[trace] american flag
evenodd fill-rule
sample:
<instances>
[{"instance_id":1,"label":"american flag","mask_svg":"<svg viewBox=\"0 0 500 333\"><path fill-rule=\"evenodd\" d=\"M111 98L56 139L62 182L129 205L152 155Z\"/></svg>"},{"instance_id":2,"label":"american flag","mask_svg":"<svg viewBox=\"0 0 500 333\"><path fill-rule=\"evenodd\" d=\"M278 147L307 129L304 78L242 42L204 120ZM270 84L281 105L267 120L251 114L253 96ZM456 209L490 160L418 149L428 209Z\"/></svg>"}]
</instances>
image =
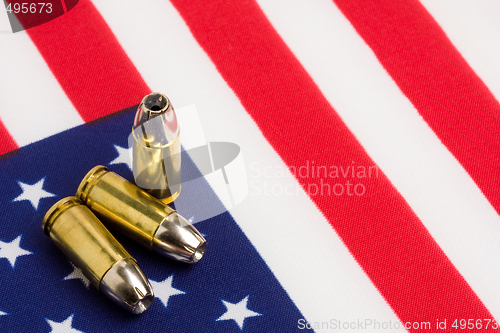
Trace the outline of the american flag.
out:
<instances>
[{"instance_id":1,"label":"american flag","mask_svg":"<svg viewBox=\"0 0 500 333\"><path fill-rule=\"evenodd\" d=\"M0 11L0 217L0 331L5 332L257 332L332 331L368 332L387 331L498 331L494 318L500 318L500 52L500 1L433 0L373 1L329 0L247 0L243 1L159 0L80 0L61 3L67 13L35 28L12 34L6 12ZM94 165L101 164L131 180L133 175L127 163L127 144L136 105L151 91L165 92L176 108L195 104L208 142L233 142L240 147L247 171L248 193L245 199L227 212L199 221L195 213L190 217L209 242L207 253L199 263L189 266L166 260L117 235L151 280L157 298L152 307L140 316L128 315L98 293L41 231L41 221L48 208L60 198L74 194L81 179ZM199 190L220 198L219 189L201 181ZM196 163L183 158L183 168L196 172Z\"/></svg>"}]
</instances>

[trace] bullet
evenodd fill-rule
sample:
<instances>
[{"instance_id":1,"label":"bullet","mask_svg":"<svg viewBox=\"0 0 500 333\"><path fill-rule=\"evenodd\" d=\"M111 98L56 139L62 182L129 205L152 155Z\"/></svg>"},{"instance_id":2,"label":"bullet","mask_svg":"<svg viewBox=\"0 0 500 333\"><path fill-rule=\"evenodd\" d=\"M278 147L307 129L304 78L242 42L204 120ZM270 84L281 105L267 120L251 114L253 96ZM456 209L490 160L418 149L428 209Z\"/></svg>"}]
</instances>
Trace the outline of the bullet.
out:
<instances>
[{"instance_id":1,"label":"bullet","mask_svg":"<svg viewBox=\"0 0 500 333\"><path fill-rule=\"evenodd\" d=\"M139 314L147 310L154 300L154 295L150 284L143 272L130 255L111 234L90 210L76 197L68 197L59 201L50 208L43 219L42 228L45 234L50 237L55 244L70 260L76 267L80 268L90 283L118 305L132 313Z\"/></svg>"},{"instance_id":2,"label":"bullet","mask_svg":"<svg viewBox=\"0 0 500 333\"><path fill-rule=\"evenodd\" d=\"M146 247L164 256L180 261L190 263L196 263L203 257L207 244L202 235L183 217L170 207L113 172L109 172L105 166L95 166L83 179L75 195L94 212L107 226L124 234Z\"/></svg>"},{"instance_id":3,"label":"bullet","mask_svg":"<svg viewBox=\"0 0 500 333\"><path fill-rule=\"evenodd\" d=\"M154 92L144 97L137 109L131 134L129 138L129 145L132 149L132 168L136 185L163 202L167 204L175 200L181 192L181 151L180 130L174 109L169 99L163 94Z\"/></svg>"}]
</instances>

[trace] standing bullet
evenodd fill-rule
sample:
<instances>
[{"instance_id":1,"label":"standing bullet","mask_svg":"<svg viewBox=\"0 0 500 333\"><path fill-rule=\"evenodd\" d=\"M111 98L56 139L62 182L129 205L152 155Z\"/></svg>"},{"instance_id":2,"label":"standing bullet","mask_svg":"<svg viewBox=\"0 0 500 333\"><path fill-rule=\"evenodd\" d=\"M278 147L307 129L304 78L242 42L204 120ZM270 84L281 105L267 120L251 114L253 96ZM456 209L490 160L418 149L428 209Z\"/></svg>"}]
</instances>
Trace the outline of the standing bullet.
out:
<instances>
[{"instance_id":1,"label":"standing bullet","mask_svg":"<svg viewBox=\"0 0 500 333\"><path fill-rule=\"evenodd\" d=\"M112 228L123 233L148 248L164 256L183 262L194 263L200 260L205 252L207 244L202 235L182 216L165 204L113 172L109 172L105 166L95 166L83 179L77 191L77 197L102 219L103 223Z\"/></svg>"},{"instance_id":2,"label":"standing bullet","mask_svg":"<svg viewBox=\"0 0 500 333\"><path fill-rule=\"evenodd\" d=\"M150 194L167 204L175 200L181 192L181 152L180 131L175 112L170 100L164 95L154 92L144 97L137 109L131 134L129 138L129 145L132 149L132 168L136 185Z\"/></svg>"},{"instance_id":3,"label":"standing bullet","mask_svg":"<svg viewBox=\"0 0 500 333\"><path fill-rule=\"evenodd\" d=\"M87 207L83 205L77 197L68 197L59 201L50 208L43 219L42 228L45 234L49 236L56 245L70 260L75 266L81 269L83 273L95 287L120 306L132 313L139 314L147 310L154 300L154 295L150 284L145 275L135 261Z\"/></svg>"}]
</instances>

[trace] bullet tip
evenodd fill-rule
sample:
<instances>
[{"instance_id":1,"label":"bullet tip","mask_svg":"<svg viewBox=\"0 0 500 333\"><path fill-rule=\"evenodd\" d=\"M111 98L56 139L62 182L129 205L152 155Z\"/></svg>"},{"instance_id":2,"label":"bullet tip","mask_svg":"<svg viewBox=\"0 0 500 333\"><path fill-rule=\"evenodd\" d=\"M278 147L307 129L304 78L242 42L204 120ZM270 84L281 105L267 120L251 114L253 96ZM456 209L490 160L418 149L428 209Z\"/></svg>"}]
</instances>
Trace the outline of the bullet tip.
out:
<instances>
[{"instance_id":1,"label":"bullet tip","mask_svg":"<svg viewBox=\"0 0 500 333\"><path fill-rule=\"evenodd\" d=\"M167 217L160 225L157 230L153 239L152 250L164 256L180 261L188 263L196 263L202 258L205 253L207 246L207 242L194 226L182 216L175 212Z\"/></svg>"},{"instance_id":2,"label":"bullet tip","mask_svg":"<svg viewBox=\"0 0 500 333\"><path fill-rule=\"evenodd\" d=\"M193 253L192 262L194 263L198 262L203 256L206 250L207 246L207 242L205 241L202 243L201 243L195 251L194 255Z\"/></svg>"},{"instance_id":3,"label":"bullet tip","mask_svg":"<svg viewBox=\"0 0 500 333\"><path fill-rule=\"evenodd\" d=\"M123 308L134 314L140 314L150 307L154 300L154 294L151 285L142 271L132 258L127 258L116 263L103 277L100 284L100 290L113 301Z\"/></svg>"}]
</instances>

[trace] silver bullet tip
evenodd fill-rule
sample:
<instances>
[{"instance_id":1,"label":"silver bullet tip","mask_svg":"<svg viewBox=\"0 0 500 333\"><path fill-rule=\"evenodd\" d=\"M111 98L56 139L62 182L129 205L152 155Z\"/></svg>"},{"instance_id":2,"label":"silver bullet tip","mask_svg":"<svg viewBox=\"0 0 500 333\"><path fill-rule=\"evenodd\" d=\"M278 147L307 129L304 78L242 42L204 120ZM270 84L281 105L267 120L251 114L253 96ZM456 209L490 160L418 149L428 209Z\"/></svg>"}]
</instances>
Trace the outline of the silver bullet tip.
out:
<instances>
[{"instance_id":1,"label":"silver bullet tip","mask_svg":"<svg viewBox=\"0 0 500 333\"><path fill-rule=\"evenodd\" d=\"M167 113L173 109L167 96L157 92L154 92L150 94L145 96L141 102L136 113L133 127L134 129L150 120L155 117Z\"/></svg>"},{"instance_id":2,"label":"silver bullet tip","mask_svg":"<svg viewBox=\"0 0 500 333\"><path fill-rule=\"evenodd\" d=\"M196 263L202 258L205 253L207 246L207 242L194 226L182 216L176 213L172 213L160 224L154 236L153 241L152 250L164 256L180 261L188 263Z\"/></svg>"},{"instance_id":3,"label":"silver bullet tip","mask_svg":"<svg viewBox=\"0 0 500 333\"><path fill-rule=\"evenodd\" d=\"M127 258L116 263L103 277L100 284L100 291L102 292L113 301L123 308L134 314L139 314L148 309L154 300L154 294L151 285L140 268L133 259Z\"/></svg>"}]
</instances>

